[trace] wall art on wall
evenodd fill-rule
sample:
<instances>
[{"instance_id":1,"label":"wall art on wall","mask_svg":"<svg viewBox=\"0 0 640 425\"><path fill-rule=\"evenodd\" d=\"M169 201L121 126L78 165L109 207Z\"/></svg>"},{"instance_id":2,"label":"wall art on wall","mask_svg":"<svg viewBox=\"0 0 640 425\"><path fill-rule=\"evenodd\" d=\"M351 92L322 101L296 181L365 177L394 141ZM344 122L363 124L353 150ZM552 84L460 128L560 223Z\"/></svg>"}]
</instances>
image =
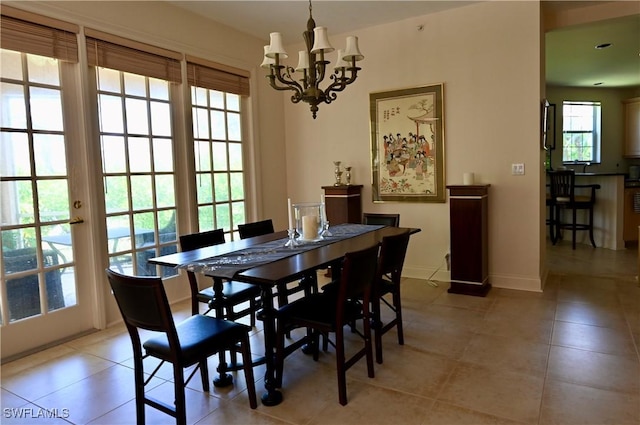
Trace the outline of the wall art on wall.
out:
<instances>
[{"instance_id":1,"label":"wall art on wall","mask_svg":"<svg viewBox=\"0 0 640 425\"><path fill-rule=\"evenodd\" d=\"M445 202L444 161L444 124L443 83L426 86L374 93L370 93L371 145L373 188L373 202Z\"/></svg>"}]
</instances>

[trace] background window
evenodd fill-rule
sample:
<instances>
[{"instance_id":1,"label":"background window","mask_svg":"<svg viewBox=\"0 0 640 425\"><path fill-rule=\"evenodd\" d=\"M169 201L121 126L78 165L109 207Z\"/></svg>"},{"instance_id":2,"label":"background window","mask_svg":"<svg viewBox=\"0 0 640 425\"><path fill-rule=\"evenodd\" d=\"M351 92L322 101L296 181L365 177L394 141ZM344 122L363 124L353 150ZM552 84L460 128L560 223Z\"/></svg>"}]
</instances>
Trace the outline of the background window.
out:
<instances>
[{"instance_id":1,"label":"background window","mask_svg":"<svg viewBox=\"0 0 640 425\"><path fill-rule=\"evenodd\" d=\"M563 101L563 162L600 162L601 129L601 102L579 101Z\"/></svg>"}]
</instances>

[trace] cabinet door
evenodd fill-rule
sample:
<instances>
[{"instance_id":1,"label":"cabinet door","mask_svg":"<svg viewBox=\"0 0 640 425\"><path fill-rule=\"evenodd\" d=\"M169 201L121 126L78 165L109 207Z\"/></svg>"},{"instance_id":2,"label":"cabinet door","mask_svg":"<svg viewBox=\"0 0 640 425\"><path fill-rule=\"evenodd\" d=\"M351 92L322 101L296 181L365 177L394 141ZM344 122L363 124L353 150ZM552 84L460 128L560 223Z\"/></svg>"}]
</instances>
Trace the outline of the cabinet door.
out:
<instances>
[{"instance_id":1,"label":"cabinet door","mask_svg":"<svg viewBox=\"0 0 640 425\"><path fill-rule=\"evenodd\" d=\"M625 124L625 156L630 157L640 157L640 98L635 98L623 101L624 106Z\"/></svg>"},{"instance_id":2,"label":"cabinet door","mask_svg":"<svg viewBox=\"0 0 640 425\"><path fill-rule=\"evenodd\" d=\"M624 215L623 238L624 242L633 242L638 240L638 226L640 226L640 213L638 209L634 207L636 193L640 195L640 188L628 188L623 192L625 193L624 202Z\"/></svg>"}]
</instances>

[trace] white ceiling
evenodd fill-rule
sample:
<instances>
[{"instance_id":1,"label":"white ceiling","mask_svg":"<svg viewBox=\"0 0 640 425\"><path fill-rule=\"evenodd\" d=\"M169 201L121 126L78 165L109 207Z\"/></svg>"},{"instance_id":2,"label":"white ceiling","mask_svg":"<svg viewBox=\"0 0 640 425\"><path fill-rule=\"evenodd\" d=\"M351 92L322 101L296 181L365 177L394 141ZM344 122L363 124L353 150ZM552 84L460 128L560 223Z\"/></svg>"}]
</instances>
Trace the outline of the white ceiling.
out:
<instances>
[{"instance_id":1,"label":"white ceiling","mask_svg":"<svg viewBox=\"0 0 640 425\"><path fill-rule=\"evenodd\" d=\"M565 28L546 33L546 79L548 84L571 86L592 87L595 83L602 82L602 87L640 86L640 13L636 16ZM273 1L269 0L245 1L194 1L170 0L172 4L263 39L268 44L270 31L282 32L285 44L300 42L309 14L308 0ZM326 0L314 0L313 5L313 16L318 26L327 26L330 34L353 32L356 36L358 29L465 6L478 2L453 0L375 1L362 0L354 1ZM583 1L545 1L545 7L557 11L594 5L607 2ZM602 50L595 49L596 44L611 43L612 47ZM367 46L360 46L365 56Z\"/></svg>"}]
</instances>

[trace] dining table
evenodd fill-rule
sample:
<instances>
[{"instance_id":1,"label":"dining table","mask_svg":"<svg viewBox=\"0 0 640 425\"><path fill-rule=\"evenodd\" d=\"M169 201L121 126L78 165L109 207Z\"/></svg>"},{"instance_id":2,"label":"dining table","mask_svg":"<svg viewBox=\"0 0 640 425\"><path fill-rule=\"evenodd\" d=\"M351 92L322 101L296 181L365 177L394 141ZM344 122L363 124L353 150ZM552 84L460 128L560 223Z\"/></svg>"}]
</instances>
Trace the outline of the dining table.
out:
<instances>
[{"instance_id":1,"label":"dining table","mask_svg":"<svg viewBox=\"0 0 640 425\"><path fill-rule=\"evenodd\" d=\"M264 356L253 363L265 363L264 392L261 398L262 404L266 406L275 406L282 402L283 396L275 377L275 358L277 310L274 300L274 291L281 291L287 284L301 280L305 282L319 270L331 268L339 269L345 253L361 250L381 242L383 237L395 235L409 230L411 234L420 233L420 228L404 228L374 225L352 224L333 225L319 240L290 244L287 231L280 231L269 234L183 252L152 258L150 263L184 270L188 273L202 273L213 278L214 297L222 297L222 286L225 278L257 285L261 288L261 297L262 309L258 317L263 321L264 343ZM219 375L213 383L217 386L230 384L231 379L226 372L233 367L227 364L222 353L218 370ZM197 289L192 288L192 308L195 315L198 307ZM223 317L222 308L216 308L216 317Z\"/></svg>"}]
</instances>

